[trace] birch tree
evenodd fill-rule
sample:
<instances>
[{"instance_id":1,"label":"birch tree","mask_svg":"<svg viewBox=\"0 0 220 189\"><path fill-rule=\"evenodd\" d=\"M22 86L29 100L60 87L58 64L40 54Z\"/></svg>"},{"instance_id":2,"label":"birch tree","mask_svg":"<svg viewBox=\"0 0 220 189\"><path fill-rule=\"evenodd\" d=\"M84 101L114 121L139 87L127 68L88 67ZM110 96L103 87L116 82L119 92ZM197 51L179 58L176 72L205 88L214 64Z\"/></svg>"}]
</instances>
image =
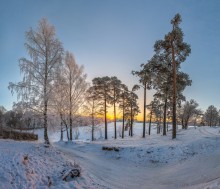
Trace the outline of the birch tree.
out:
<instances>
[{"instance_id":1,"label":"birch tree","mask_svg":"<svg viewBox=\"0 0 220 189\"><path fill-rule=\"evenodd\" d=\"M86 104L84 106L85 111L83 112L85 113L89 116L90 120L91 128L91 140L94 141L94 135L95 127L98 125L100 125L102 119L98 118L100 110L102 112L100 109L102 109L102 105L97 97L93 86L87 90L86 100Z\"/></svg>"},{"instance_id":2,"label":"birch tree","mask_svg":"<svg viewBox=\"0 0 220 189\"><path fill-rule=\"evenodd\" d=\"M73 126L73 116L76 116L77 113L79 113L80 108L83 104L85 100L85 93L88 87L88 83L86 81L87 76L84 72L84 67L77 64L73 55L73 54L67 51L65 55L64 64L62 70L63 68L63 76L65 81L66 87L65 85L66 91L66 95L68 99L69 103L68 112L69 112L69 116L70 136L70 140L74 139L73 138L73 134L72 130Z\"/></svg>"},{"instance_id":3,"label":"birch tree","mask_svg":"<svg viewBox=\"0 0 220 189\"><path fill-rule=\"evenodd\" d=\"M193 99L189 100L191 101L186 101L182 108L182 112L181 119L182 127L183 129L187 129L188 127L188 123L190 119L191 118L195 115L197 114L197 107L199 106L197 102Z\"/></svg>"},{"instance_id":4,"label":"birch tree","mask_svg":"<svg viewBox=\"0 0 220 189\"><path fill-rule=\"evenodd\" d=\"M55 83L54 82L53 93L52 104L54 112L57 114L60 120L60 127L61 135L60 139L62 142L63 138L64 126L66 131L68 142L69 140L69 134L67 118L68 110L69 105L68 100L66 93L66 88L67 84L64 77L63 76L62 72L63 72L62 68L57 76Z\"/></svg>"},{"instance_id":5,"label":"birch tree","mask_svg":"<svg viewBox=\"0 0 220 189\"><path fill-rule=\"evenodd\" d=\"M218 118L219 116L217 108L214 106L212 105L208 107L204 115L204 119L207 125L211 127L214 126L216 126L218 122Z\"/></svg>"},{"instance_id":6,"label":"birch tree","mask_svg":"<svg viewBox=\"0 0 220 189\"><path fill-rule=\"evenodd\" d=\"M47 131L48 127L48 106L50 102L52 89L55 75L58 71L61 64L63 49L61 42L57 39L54 26L50 25L47 20L44 18L39 21L38 27L35 30L31 28L25 35L26 39L25 45L29 58L21 58L19 62L20 71L23 75L23 81L16 83L9 82L9 89L13 93L14 91L18 94L18 98L20 98L24 101L28 102L30 108L36 111L40 111L43 115L44 125L44 134L45 146L50 144Z\"/></svg>"}]
</instances>

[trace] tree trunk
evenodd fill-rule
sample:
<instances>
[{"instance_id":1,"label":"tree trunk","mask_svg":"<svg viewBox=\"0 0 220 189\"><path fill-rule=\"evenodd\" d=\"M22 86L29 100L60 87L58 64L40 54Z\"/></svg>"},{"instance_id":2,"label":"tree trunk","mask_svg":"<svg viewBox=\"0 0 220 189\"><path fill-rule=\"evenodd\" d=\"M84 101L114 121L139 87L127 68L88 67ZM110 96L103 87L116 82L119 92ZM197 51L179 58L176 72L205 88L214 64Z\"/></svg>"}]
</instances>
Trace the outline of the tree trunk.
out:
<instances>
[{"instance_id":1,"label":"tree trunk","mask_svg":"<svg viewBox=\"0 0 220 189\"><path fill-rule=\"evenodd\" d=\"M194 120L194 126L196 126L197 122L197 118L198 116L197 114Z\"/></svg>"},{"instance_id":2,"label":"tree trunk","mask_svg":"<svg viewBox=\"0 0 220 189\"><path fill-rule=\"evenodd\" d=\"M94 121L94 101L93 99L92 110L92 141L94 141L94 126L95 128Z\"/></svg>"},{"instance_id":3,"label":"tree trunk","mask_svg":"<svg viewBox=\"0 0 220 189\"><path fill-rule=\"evenodd\" d=\"M163 126L163 135L166 135L166 121L167 117L166 119L167 109L167 98L165 98L164 107L164 113Z\"/></svg>"},{"instance_id":4,"label":"tree trunk","mask_svg":"<svg viewBox=\"0 0 220 189\"><path fill-rule=\"evenodd\" d=\"M93 120L92 127L92 141L94 141L94 122ZM93 117L92 119L94 119Z\"/></svg>"},{"instance_id":5,"label":"tree trunk","mask_svg":"<svg viewBox=\"0 0 220 189\"><path fill-rule=\"evenodd\" d=\"M61 132L60 141L63 141L63 122L61 121L60 125L61 123Z\"/></svg>"},{"instance_id":6,"label":"tree trunk","mask_svg":"<svg viewBox=\"0 0 220 189\"><path fill-rule=\"evenodd\" d=\"M185 129L188 129L189 115L186 119L185 124Z\"/></svg>"},{"instance_id":7,"label":"tree trunk","mask_svg":"<svg viewBox=\"0 0 220 189\"><path fill-rule=\"evenodd\" d=\"M73 138L72 135L73 137L72 132L72 119L71 116L69 122L70 120L70 140L71 142Z\"/></svg>"},{"instance_id":8,"label":"tree trunk","mask_svg":"<svg viewBox=\"0 0 220 189\"><path fill-rule=\"evenodd\" d=\"M116 99L115 88L114 90L114 135L115 139L117 139L117 135L116 124L116 104L115 103Z\"/></svg>"},{"instance_id":9,"label":"tree trunk","mask_svg":"<svg viewBox=\"0 0 220 189\"><path fill-rule=\"evenodd\" d=\"M150 114L149 129L149 136L151 133L151 126L152 114L152 108Z\"/></svg>"},{"instance_id":10,"label":"tree trunk","mask_svg":"<svg viewBox=\"0 0 220 189\"><path fill-rule=\"evenodd\" d=\"M69 117L70 125L70 138L71 142L73 138L72 135L72 117L71 119L72 116L70 112L70 119Z\"/></svg>"},{"instance_id":11,"label":"tree trunk","mask_svg":"<svg viewBox=\"0 0 220 189\"><path fill-rule=\"evenodd\" d=\"M61 112L60 117L63 124L64 122L65 128L66 126L67 138L69 142L69 134L68 127L65 121L64 121L62 113Z\"/></svg>"},{"instance_id":12,"label":"tree trunk","mask_svg":"<svg viewBox=\"0 0 220 189\"><path fill-rule=\"evenodd\" d=\"M50 144L48 136L47 127L48 126L47 123L47 109L48 103L47 88L47 82L48 74L47 76L48 69L47 54L47 49L46 51L46 55L45 70L44 86L44 113L43 111L44 119L44 136L45 144L48 145Z\"/></svg>"},{"instance_id":13,"label":"tree trunk","mask_svg":"<svg viewBox=\"0 0 220 189\"><path fill-rule=\"evenodd\" d=\"M107 136L107 102L106 95L104 101L104 105L105 119L105 139L109 138Z\"/></svg>"},{"instance_id":14,"label":"tree trunk","mask_svg":"<svg viewBox=\"0 0 220 189\"><path fill-rule=\"evenodd\" d=\"M161 123L162 117L161 110L161 106L160 109L160 113L159 126L159 135L161 132Z\"/></svg>"},{"instance_id":15,"label":"tree trunk","mask_svg":"<svg viewBox=\"0 0 220 189\"><path fill-rule=\"evenodd\" d=\"M133 111L132 102L131 104L131 112L130 125L130 135L132 138L133 134Z\"/></svg>"},{"instance_id":16,"label":"tree trunk","mask_svg":"<svg viewBox=\"0 0 220 189\"><path fill-rule=\"evenodd\" d=\"M73 137L72 132L72 81L71 83L72 79L71 74L70 75L70 94L69 99L70 101L69 114L70 130L70 138L71 142L73 138L72 135Z\"/></svg>"},{"instance_id":17,"label":"tree trunk","mask_svg":"<svg viewBox=\"0 0 220 189\"><path fill-rule=\"evenodd\" d=\"M45 102L44 109L44 137L45 143L46 145L50 145L49 138L48 138L47 123L47 102Z\"/></svg>"},{"instance_id":18,"label":"tree trunk","mask_svg":"<svg viewBox=\"0 0 220 189\"><path fill-rule=\"evenodd\" d=\"M69 133L68 126L66 125L67 137L68 142L70 140L69 135Z\"/></svg>"},{"instance_id":19,"label":"tree trunk","mask_svg":"<svg viewBox=\"0 0 220 189\"><path fill-rule=\"evenodd\" d=\"M184 129L184 118L182 117L181 121L182 125L182 129Z\"/></svg>"},{"instance_id":20,"label":"tree trunk","mask_svg":"<svg viewBox=\"0 0 220 189\"><path fill-rule=\"evenodd\" d=\"M172 139L175 139L176 137L176 95L177 91L176 86L176 66L174 50L173 41L171 41L172 55L172 63L173 79L173 115L172 122L173 126L172 133Z\"/></svg>"},{"instance_id":21,"label":"tree trunk","mask_svg":"<svg viewBox=\"0 0 220 189\"><path fill-rule=\"evenodd\" d=\"M129 136L131 136L131 127L129 127Z\"/></svg>"},{"instance_id":22,"label":"tree trunk","mask_svg":"<svg viewBox=\"0 0 220 189\"><path fill-rule=\"evenodd\" d=\"M125 107L124 106L124 92L123 95L123 118L122 131L122 138L124 138L124 126L125 128L124 123L125 119L124 112Z\"/></svg>"},{"instance_id":23,"label":"tree trunk","mask_svg":"<svg viewBox=\"0 0 220 189\"><path fill-rule=\"evenodd\" d=\"M161 133L160 132L160 123L158 119L157 124L157 134Z\"/></svg>"},{"instance_id":24,"label":"tree trunk","mask_svg":"<svg viewBox=\"0 0 220 189\"><path fill-rule=\"evenodd\" d=\"M145 132L146 118L146 82L144 85L144 105L143 109L144 107L143 116L143 138L145 138Z\"/></svg>"}]
</instances>

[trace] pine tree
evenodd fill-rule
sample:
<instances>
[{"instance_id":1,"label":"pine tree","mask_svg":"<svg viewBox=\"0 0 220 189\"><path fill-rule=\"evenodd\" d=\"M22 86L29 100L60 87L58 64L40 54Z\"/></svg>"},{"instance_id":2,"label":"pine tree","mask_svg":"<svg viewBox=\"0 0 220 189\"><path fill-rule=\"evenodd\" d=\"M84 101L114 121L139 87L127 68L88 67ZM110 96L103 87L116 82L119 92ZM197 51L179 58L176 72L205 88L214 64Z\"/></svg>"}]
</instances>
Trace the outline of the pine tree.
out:
<instances>
[{"instance_id":1,"label":"pine tree","mask_svg":"<svg viewBox=\"0 0 220 189\"><path fill-rule=\"evenodd\" d=\"M153 71L155 74L155 76L153 80L153 87L156 91L155 95L154 93L154 98L159 99L163 102L163 135L166 135L166 127L167 113L170 96L170 93L172 89L172 87L170 84L172 81L172 77L171 62L169 58L163 54L157 54L152 57L151 61L153 69ZM155 48L155 50L156 52L157 48Z\"/></svg>"},{"instance_id":2,"label":"pine tree","mask_svg":"<svg viewBox=\"0 0 220 189\"><path fill-rule=\"evenodd\" d=\"M172 109L173 108L169 105L172 104L172 94L173 88L171 84L173 81L172 65L172 61L170 57L166 54L162 53L163 54L157 53L153 56L153 57L150 62L151 62L152 72L154 73L153 78L153 88L157 91L154 95L154 97L162 101L163 105L163 135L166 135L166 129L167 123L166 125L167 115L167 111ZM185 98L182 93L186 87L186 86L190 86L192 82L189 78L188 74L181 72L178 69L176 78L177 80L177 103L181 105L181 101L185 100ZM155 47L155 51L157 52L157 47ZM156 41L155 46L158 45Z\"/></svg>"},{"instance_id":3,"label":"pine tree","mask_svg":"<svg viewBox=\"0 0 220 189\"><path fill-rule=\"evenodd\" d=\"M126 101L128 97L128 87L124 84L122 84L121 87L120 95L119 100L119 109L123 110L122 111L122 138L124 138L125 125L126 115L128 108L128 106L126 106Z\"/></svg>"},{"instance_id":4,"label":"pine tree","mask_svg":"<svg viewBox=\"0 0 220 189\"><path fill-rule=\"evenodd\" d=\"M127 128L129 125L129 134L132 138L133 134L133 125L134 119L140 111L137 103L138 97L133 91L129 91L126 85L125 92L124 90L122 94L123 100L121 106L120 106L123 111L123 126L124 129L124 121L125 122L127 122ZM122 133L123 137L125 135ZM125 128L124 130L123 128L123 133L124 132Z\"/></svg>"},{"instance_id":5,"label":"pine tree","mask_svg":"<svg viewBox=\"0 0 220 189\"><path fill-rule=\"evenodd\" d=\"M148 133L150 136L151 132L151 128L152 118L154 114L157 115L155 114L160 114L158 113L160 104L158 99L154 97L154 99L149 103L151 104L147 105L148 108L150 112L149 119L149 129Z\"/></svg>"},{"instance_id":6,"label":"pine tree","mask_svg":"<svg viewBox=\"0 0 220 189\"><path fill-rule=\"evenodd\" d=\"M145 136L146 130L145 132L146 126L146 93L147 89L151 89L152 81L152 75L151 64L147 63L148 64L141 64L141 70L139 71L132 71L132 74L138 77L139 77L139 83L142 85L135 85L134 88L135 90L140 89L141 86L144 90L144 95L143 112L143 138L145 138Z\"/></svg>"},{"instance_id":7,"label":"pine tree","mask_svg":"<svg viewBox=\"0 0 220 189\"><path fill-rule=\"evenodd\" d=\"M108 139L107 126L107 113L108 103L110 102L111 98L111 92L110 88L111 84L111 78L107 76L103 77L98 77L93 79L92 82L94 89L95 93L97 97L102 103L103 110L105 123L105 139Z\"/></svg>"},{"instance_id":8,"label":"pine tree","mask_svg":"<svg viewBox=\"0 0 220 189\"><path fill-rule=\"evenodd\" d=\"M189 55L191 51L190 47L187 43L183 42L183 33L179 25L180 24L182 20L180 14L176 14L172 20L171 19L172 28L171 32L170 32L166 35L165 36L164 40L160 40L155 43L155 50L157 54L163 54L170 59L171 59L172 67L172 118L172 125L173 123L172 138L176 138L176 117L177 97L177 72L180 68L180 64L185 61L187 56L189 56Z\"/></svg>"},{"instance_id":9,"label":"pine tree","mask_svg":"<svg viewBox=\"0 0 220 189\"><path fill-rule=\"evenodd\" d=\"M140 113L139 107L137 102L138 98L138 96L132 91L130 91L129 94L128 102L129 104L127 105L130 105L130 133L129 131L131 138L133 135L133 125L135 116L139 115L137 114Z\"/></svg>"},{"instance_id":10,"label":"pine tree","mask_svg":"<svg viewBox=\"0 0 220 189\"><path fill-rule=\"evenodd\" d=\"M111 104L113 104L114 112L114 137L116 140L117 136L116 120L116 102L117 104L119 99L121 87L121 82L118 78L114 76L115 77L111 77L110 80L111 80L110 83L110 89L112 94L111 97L112 97L110 101Z\"/></svg>"}]
</instances>

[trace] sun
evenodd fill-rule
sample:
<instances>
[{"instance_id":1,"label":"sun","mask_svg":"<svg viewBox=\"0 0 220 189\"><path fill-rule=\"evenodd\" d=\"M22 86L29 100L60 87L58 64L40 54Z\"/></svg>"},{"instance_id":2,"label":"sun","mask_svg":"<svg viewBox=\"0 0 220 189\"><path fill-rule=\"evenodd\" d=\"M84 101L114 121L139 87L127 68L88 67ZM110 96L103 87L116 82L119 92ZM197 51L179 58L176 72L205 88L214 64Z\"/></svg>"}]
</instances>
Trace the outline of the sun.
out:
<instances>
[{"instance_id":1,"label":"sun","mask_svg":"<svg viewBox=\"0 0 220 189\"><path fill-rule=\"evenodd\" d=\"M114 120L114 114L110 113L107 114L107 119L110 120ZM117 116L116 115L116 117L117 117Z\"/></svg>"}]
</instances>

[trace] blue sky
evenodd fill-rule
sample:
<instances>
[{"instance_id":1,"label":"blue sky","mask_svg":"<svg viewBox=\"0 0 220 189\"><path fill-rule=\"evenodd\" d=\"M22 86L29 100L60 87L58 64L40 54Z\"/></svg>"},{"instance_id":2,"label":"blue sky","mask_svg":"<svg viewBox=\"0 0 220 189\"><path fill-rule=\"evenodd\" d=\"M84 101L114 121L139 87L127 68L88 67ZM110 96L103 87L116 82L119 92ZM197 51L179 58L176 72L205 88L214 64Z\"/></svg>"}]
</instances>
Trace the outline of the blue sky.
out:
<instances>
[{"instance_id":1,"label":"blue sky","mask_svg":"<svg viewBox=\"0 0 220 189\"><path fill-rule=\"evenodd\" d=\"M48 18L49 22L55 26L58 38L62 41L65 49L73 52L78 64L85 66L85 71L88 75L88 81L97 76L116 76L131 88L133 84L137 84L137 78L131 75L131 70L138 70L140 65L150 59L153 54L153 46L156 40L162 39L167 32L171 30L170 20L177 13L181 13L183 21L181 26L185 35L184 40L191 45L192 52L186 61L182 65L182 70L190 75L193 81L192 86L187 88L184 93L188 99L194 98L200 104L200 108L204 110L210 105L214 105L220 109L220 102L219 98L220 94L220 36L220 1L216 0L207 1L203 0L135 0L67 0L63 1L49 0L40 0L36 1L32 0L0 0L0 7L0 105L6 106L6 109L11 109L12 102L16 100L16 95L13 97L7 88L9 81L15 82L22 79L18 65L18 60L22 57L28 57L24 47L25 39L25 32L31 27L35 28L39 20L43 17ZM148 92L147 99L151 98L153 92ZM138 92L140 98L142 98L142 92Z\"/></svg>"}]
</instances>

